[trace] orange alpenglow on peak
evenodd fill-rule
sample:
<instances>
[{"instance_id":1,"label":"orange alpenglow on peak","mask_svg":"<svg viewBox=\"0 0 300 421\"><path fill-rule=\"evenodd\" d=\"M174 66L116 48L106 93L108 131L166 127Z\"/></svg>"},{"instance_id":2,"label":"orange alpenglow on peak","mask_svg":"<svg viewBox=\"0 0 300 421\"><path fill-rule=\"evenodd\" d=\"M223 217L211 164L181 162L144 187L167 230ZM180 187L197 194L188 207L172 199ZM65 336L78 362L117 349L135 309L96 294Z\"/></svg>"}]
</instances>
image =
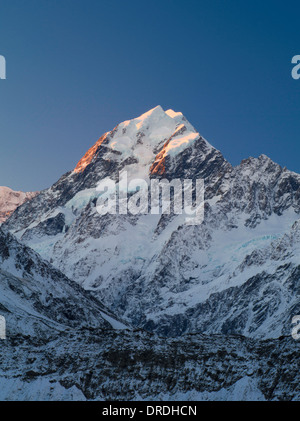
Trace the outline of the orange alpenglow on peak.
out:
<instances>
[{"instance_id":1,"label":"orange alpenglow on peak","mask_svg":"<svg viewBox=\"0 0 300 421\"><path fill-rule=\"evenodd\" d=\"M97 152L99 148L105 139L108 133L105 133L104 135L100 137L96 143L91 147L81 159L78 163L74 170L74 172L78 173L83 172L86 167L90 164L93 158Z\"/></svg>"},{"instance_id":2,"label":"orange alpenglow on peak","mask_svg":"<svg viewBox=\"0 0 300 421\"><path fill-rule=\"evenodd\" d=\"M158 148L163 148L164 153L159 155L161 163L158 169L157 162L152 167L152 171L157 172L164 172L164 167L162 159L169 155L174 156L192 144L200 135L186 119L181 112L176 112L171 109L164 111L161 106L157 106L138 117L124 121L116 126L113 130L104 134L86 153L78 163L74 170L75 173L82 173L91 163L98 154L101 147L105 144L108 151L117 152L119 157L113 156L112 159L119 159L124 160L132 156L139 162L140 166L136 169L140 174L140 169L152 164L156 156Z\"/></svg>"}]
</instances>

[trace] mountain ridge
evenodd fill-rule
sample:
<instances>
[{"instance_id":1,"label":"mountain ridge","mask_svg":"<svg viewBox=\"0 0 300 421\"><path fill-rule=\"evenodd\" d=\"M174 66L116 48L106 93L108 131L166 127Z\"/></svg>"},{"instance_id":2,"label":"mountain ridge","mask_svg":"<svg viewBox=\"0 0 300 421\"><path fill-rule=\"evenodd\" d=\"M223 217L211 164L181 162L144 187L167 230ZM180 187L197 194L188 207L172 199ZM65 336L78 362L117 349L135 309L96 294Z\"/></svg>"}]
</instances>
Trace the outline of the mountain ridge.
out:
<instances>
[{"instance_id":1,"label":"mountain ridge","mask_svg":"<svg viewBox=\"0 0 300 421\"><path fill-rule=\"evenodd\" d=\"M10 187L0 186L0 225L15 211L15 209L19 206L25 202L35 197L40 192L29 192L25 193L20 191L15 191L9 188Z\"/></svg>"}]
</instances>

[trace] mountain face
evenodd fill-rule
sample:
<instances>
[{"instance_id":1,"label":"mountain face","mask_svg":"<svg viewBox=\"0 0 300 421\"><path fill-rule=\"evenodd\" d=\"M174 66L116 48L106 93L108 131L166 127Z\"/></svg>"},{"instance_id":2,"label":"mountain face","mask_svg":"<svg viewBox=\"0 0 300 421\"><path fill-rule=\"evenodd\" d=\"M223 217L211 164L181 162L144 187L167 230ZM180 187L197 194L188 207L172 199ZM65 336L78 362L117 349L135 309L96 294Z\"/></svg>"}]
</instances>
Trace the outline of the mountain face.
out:
<instances>
[{"instance_id":1,"label":"mountain face","mask_svg":"<svg viewBox=\"0 0 300 421\"><path fill-rule=\"evenodd\" d=\"M30 200L38 194L37 192L30 192L26 193L18 191L14 191L8 187L0 186L0 224L4 222L15 210L19 206L25 202Z\"/></svg>"},{"instance_id":2,"label":"mountain face","mask_svg":"<svg viewBox=\"0 0 300 421\"><path fill-rule=\"evenodd\" d=\"M126 328L119 321L114 319L104 306L76 283L72 281L40 257L36 252L21 244L10 234L5 234L0 228L0 315L6 319L6 337L30 336L40 340L46 340L66 331L70 332L83 328L96 328L101 329Z\"/></svg>"},{"instance_id":3,"label":"mountain face","mask_svg":"<svg viewBox=\"0 0 300 421\"><path fill-rule=\"evenodd\" d=\"M137 118L121 123L110 132L104 134L79 162L74 170L66 174L51 187L18 208L3 225L4 231L14 233L21 242L31 247L58 269L90 292L121 318L132 325L167 336L177 336L189 332L237 334L255 338L273 338L290 334L292 316L300 314L299 293L299 246L300 176L280 166L264 155L246 159L234 167L194 129L182 114L171 110L165 111L159 106ZM151 180L203 179L205 188L204 219L200 225L189 225L184 215L168 214L113 214L100 215L97 211L98 183L107 178L121 184L120 173L127 171L128 182L142 178L150 185ZM131 191L129 196L134 198L139 192Z\"/></svg>"},{"instance_id":4,"label":"mountain face","mask_svg":"<svg viewBox=\"0 0 300 421\"><path fill-rule=\"evenodd\" d=\"M236 335L208 335L196 334L166 339L145 331L129 329L110 313L99 301L44 260L35 252L17 241L15 237L0 228L0 314L5 317L7 330L6 339L0 341L0 401L95 400L290 400L299 400L299 371L298 344L290 336L266 341L255 340Z\"/></svg>"}]
</instances>

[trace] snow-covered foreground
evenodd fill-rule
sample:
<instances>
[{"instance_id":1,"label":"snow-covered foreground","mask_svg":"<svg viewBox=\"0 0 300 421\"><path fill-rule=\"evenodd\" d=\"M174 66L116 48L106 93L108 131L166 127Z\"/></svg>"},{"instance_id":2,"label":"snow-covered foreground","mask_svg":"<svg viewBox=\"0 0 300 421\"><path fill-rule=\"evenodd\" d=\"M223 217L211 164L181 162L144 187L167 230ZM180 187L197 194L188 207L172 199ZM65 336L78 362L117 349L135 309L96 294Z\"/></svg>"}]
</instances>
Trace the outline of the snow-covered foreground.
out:
<instances>
[{"instance_id":1,"label":"snow-covered foreground","mask_svg":"<svg viewBox=\"0 0 300 421\"><path fill-rule=\"evenodd\" d=\"M142 400L146 401L227 400L300 400L299 383L299 345L290 338L267 341L256 341L237 336L206 335L189 335L176 339L165 339L140 331L125 331L83 329L62 333L55 338L41 340L37 338L18 336L2 341L0 351L1 374L0 379L0 400Z\"/></svg>"},{"instance_id":2,"label":"snow-covered foreground","mask_svg":"<svg viewBox=\"0 0 300 421\"><path fill-rule=\"evenodd\" d=\"M26 381L18 379L9 379L4 377L0 377L0 401L86 401L88 400L77 386L73 386L67 389L58 382L54 382L46 377L41 377L36 380ZM142 398L137 390L134 400L139 401L232 401L266 401L264 396L257 386L257 381L248 377L244 377L228 388L223 388L218 391L210 392L201 392L194 389L185 393L179 392L174 394L170 393L161 393L157 395L149 396ZM94 400L103 400L101 396L97 396Z\"/></svg>"}]
</instances>

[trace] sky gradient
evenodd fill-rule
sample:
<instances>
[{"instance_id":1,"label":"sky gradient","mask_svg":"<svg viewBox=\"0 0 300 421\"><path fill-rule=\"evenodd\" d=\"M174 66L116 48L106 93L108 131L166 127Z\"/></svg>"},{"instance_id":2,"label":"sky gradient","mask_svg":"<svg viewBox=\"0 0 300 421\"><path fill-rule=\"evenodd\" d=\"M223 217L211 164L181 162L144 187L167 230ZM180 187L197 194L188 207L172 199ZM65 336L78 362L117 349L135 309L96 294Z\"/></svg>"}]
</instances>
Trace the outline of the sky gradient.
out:
<instances>
[{"instance_id":1,"label":"sky gradient","mask_svg":"<svg viewBox=\"0 0 300 421\"><path fill-rule=\"evenodd\" d=\"M0 80L0 184L19 190L39 190L49 187L64 173L74 168L86 151L104 133L122 121L136 117L157 105L182 112L196 129L235 166L243 159L264 153L281 165L300 173L300 82L291 78L291 58L300 52L300 36L299 25L300 3L295 1L182 0L0 0L0 55L5 56L7 63L7 80Z\"/></svg>"}]
</instances>

